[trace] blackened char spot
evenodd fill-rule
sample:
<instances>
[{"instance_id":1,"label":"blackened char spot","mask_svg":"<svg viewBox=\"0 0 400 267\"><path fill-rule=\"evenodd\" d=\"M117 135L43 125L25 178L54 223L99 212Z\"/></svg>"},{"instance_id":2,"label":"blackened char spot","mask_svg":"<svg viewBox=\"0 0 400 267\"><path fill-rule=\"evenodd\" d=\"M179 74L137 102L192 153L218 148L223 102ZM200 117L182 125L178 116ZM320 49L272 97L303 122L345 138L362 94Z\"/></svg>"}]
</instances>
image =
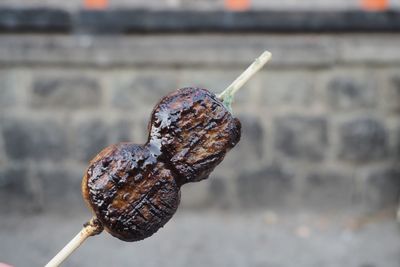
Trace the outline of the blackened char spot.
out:
<instances>
[{"instance_id":1,"label":"blackened char spot","mask_svg":"<svg viewBox=\"0 0 400 267\"><path fill-rule=\"evenodd\" d=\"M172 217L178 207L180 199L180 186L188 182L194 182L207 178L211 172L223 159L226 153L240 141L240 122L228 111L220 100L212 93L205 89L193 88L182 88L162 98L153 110L149 124L149 135L147 143L143 145L137 145L126 143L111 146L103 150L92 160L84 178L83 189L85 198L107 231L122 240L129 241L137 241L152 235Z\"/></svg>"}]
</instances>

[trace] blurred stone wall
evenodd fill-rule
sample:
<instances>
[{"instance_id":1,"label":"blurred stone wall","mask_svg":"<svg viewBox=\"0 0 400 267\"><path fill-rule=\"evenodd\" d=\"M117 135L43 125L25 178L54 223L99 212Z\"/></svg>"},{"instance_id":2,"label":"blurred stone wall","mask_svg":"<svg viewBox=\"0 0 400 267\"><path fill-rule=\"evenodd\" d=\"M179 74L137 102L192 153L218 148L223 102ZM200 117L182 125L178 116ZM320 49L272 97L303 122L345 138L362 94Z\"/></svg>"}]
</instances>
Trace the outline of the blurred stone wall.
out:
<instances>
[{"instance_id":1,"label":"blurred stone wall","mask_svg":"<svg viewBox=\"0 0 400 267\"><path fill-rule=\"evenodd\" d=\"M362 0L283 0L278 1L256 0L250 0L250 10L293 10L297 11L302 10L352 10L361 8ZM135 0L108 0L108 8L141 8L155 10L163 10L167 9L180 10L199 10L204 11L224 9L225 0L204 0L200 1L190 0L151 0L147 1ZM67 1L49 0L1 0L2 5L18 7L46 7L59 8L71 10L76 10L84 7L84 0L71 0ZM400 0L389 0L388 3L390 9L400 9Z\"/></svg>"},{"instance_id":2,"label":"blurred stone wall","mask_svg":"<svg viewBox=\"0 0 400 267\"><path fill-rule=\"evenodd\" d=\"M228 155L207 181L184 186L182 205L188 208L265 209L309 209L323 212L352 210L370 212L395 205L400 195L400 36L396 34L322 34L316 35L254 34L144 35L113 36L65 35L0 35L0 191L1 211L79 211L85 209L80 194L81 178L89 160L104 147L113 143L125 141L145 143L147 134L146 127L152 108L161 97L174 89L187 86L200 86L220 93L264 48L273 52L273 60L238 93L233 109L242 122L243 128L242 141Z\"/></svg>"}]
</instances>

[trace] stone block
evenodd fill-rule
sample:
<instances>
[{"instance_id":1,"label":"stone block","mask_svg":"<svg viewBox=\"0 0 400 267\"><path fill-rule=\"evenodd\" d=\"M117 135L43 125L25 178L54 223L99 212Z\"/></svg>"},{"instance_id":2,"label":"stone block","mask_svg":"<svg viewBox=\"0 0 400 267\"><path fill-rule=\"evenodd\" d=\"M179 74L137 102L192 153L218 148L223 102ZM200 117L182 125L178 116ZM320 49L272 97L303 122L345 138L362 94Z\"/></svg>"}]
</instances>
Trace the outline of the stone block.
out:
<instances>
[{"instance_id":1,"label":"stone block","mask_svg":"<svg viewBox=\"0 0 400 267\"><path fill-rule=\"evenodd\" d=\"M353 204L356 187L353 175L331 170L324 170L322 171L312 171L306 175L304 188L301 200L305 205L308 208L314 209L318 211L327 212L331 210L338 210L351 209Z\"/></svg>"},{"instance_id":2,"label":"stone block","mask_svg":"<svg viewBox=\"0 0 400 267\"><path fill-rule=\"evenodd\" d=\"M251 1L253 7L258 9L283 10L323 10L321 11L330 10L342 10L351 9L351 10L359 8L356 2L344 0L337 0L333 1L327 0L323 1L313 0L309 0L299 1L293 0L273 1L255 0Z\"/></svg>"},{"instance_id":3,"label":"stone block","mask_svg":"<svg viewBox=\"0 0 400 267\"><path fill-rule=\"evenodd\" d=\"M149 117L152 109L161 98L167 94L177 89L177 77L174 72L168 71L152 71L147 72L145 71L136 73L132 71L131 73L115 73L110 79L110 89L112 92L112 99L111 99L113 106L122 109L136 110L138 112L148 114Z\"/></svg>"},{"instance_id":4,"label":"stone block","mask_svg":"<svg viewBox=\"0 0 400 267\"><path fill-rule=\"evenodd\" d=\"M393 154L396 159L400 159L400 126L399 126L394 134L395 135L393 139L394 139L394 143L392 148L393 150Z\"/></svg>"},{"instance_id":5,"label":"stone block","mask_svg":"<svg viewBox=\"0 0 400 267\"><path fill-rule=\"evenodd\" d=\"M293 180L294 176L292 172L287 170L281 165L274 164L262 169L244 172L239 175L236 186L237 188L237 193L240 205L247 208L268 208L287 205L290 199L290 195L294 189Z\"/></svg>"},{"instance_id":6,"label":"stone block","mask_svg":"<svg viewBox=\"0 0 400 267\"><path fill-rule=\"evenodd\" d=\"M369 118L355 118L340 125L339 130L339 136L340 140L339 149L339 158L343 160L349 160L362 162L382 159L386 157L388 153L388 134L383 123L375 119Z\"/></svg>"},{"instance_id":7,"label":"stone block","mask_svg":"<svg viewBox=\"0 0 400 267\"><path fill-rule=\"evenodd\" d=\"M76 65L117 66L188 66L236 66L245 67L249 65L251 61L267 48L272 52L274 56L270 66L308 66L312 67L332 65L336 61L337 53L336 49L337 37L316 35L301 36L250 34L243 39L243 35L226 35L222 34L200 35L175 34L171 35L104 36L100 37L84 36L43 35L39 36L27 35L17 35L3 36L0 43L0 64L61 64Z\"/></svg>"},{"instance_id":8,"label":"stone block","mask_svg":"<svg viewBox=\"0 0 400 267\"><path fill-rule=\"evenodd\" d=\"M276 150L288 157L303 160L320 161L324 159L328 144L327 137L327 120L321 117L288 116L286 117L281 117L276 119L274 124L275 126L275 131L274 135L275 139L275 146Z\"/></svg>"},{"instance_id":9,"label":"stone block","mask_svg":"<svg viewBox=\"0 0 400 267\"><path fill-rule=\"evenodd\" d=\"M99 153L102 149L111 144L109 138L110 129L105 122L98 119L88 119L76 123L73 135L74 135L74 154L77 160L79 160L83 163L86 163Z\"/></svg>"},{"instance_id":10,"label":"stone block","mask_svg":"<svg viewBox=\"0 0 400 267\"><path fill-rule=\"evenodd\" d=\"M179 77L179 87L197 87L207 89L212 92L216 94L220 93L234 81L244 70L239 68L238 69L232 70L222 68L220 69L205 69L183 70ZM242 104L252 105L252 96L256 93L256 89L257 85L256 77L253 77L249 82L245 84L243 88L238 91L235 96L233 107L234 110L236 105L244 105Z\"/></svg>"},{"instance_id":11,"label":"stone block","mask_svg":"<svg viewBox=\"0 0 400 267\"><path fill-rule=\"evenodd\" d=\"M110 136L109 140L110 144L122 142L135 142L133 135L134 122L130 120L126 120L122 119L124 120L120 120L113 123L109 126L110 130Z\"/></svg>"},{"instance_id":12,"label":"stone block","mask_svg":"<svg viewBox=\"0 0 400 267\"><path fill-rule=\"evenodd\" d=\"M71 144L74 157L77 161L86 165L90 160L106 147L113 144L124 142L132 142L136 143L136 141L133 137L132 131L133 127L133 122L129 120L119 120L110 123L98 118L86 118L88 119L83 119L74 123L73 132L72 134L73 138Z\"/></svg>"},{"instance_id":13,"label":"stone block","mask_svg":"<svg viewBox=\"0 0 400 267\"><path fill-rule=\"evenodd\" d=\"M218 177L210 177L209 180L209 189L211 200L214 202L218 202L222 203L226 198L228 193L227 183L226 179L225 179Z\"/></svg>"},{"instance_id":14,"label":"stone block","mask_svg":"<svg viewBox=\"0 0 400 267\"><path fill-rule=\"evenodd\" d=\"M366 202L365 204L372 209L376 208L381 209L381 208L394 207L399 204L400 190L400 169L397 167L389 167L391 168L376 170L371 172L367 174L366 183Z\"/></svg>"},{"instance_id":15,"label":"stone block","mask_svg":"<svg viewBox=\"0 0 400 267\"><path fill-rule=\"evenodd\" d=\"M127 9L152 10L164 10L174 8L178 8L181 2L180 0L167 0L169 1L161 0L144 1L138 0L119 0L115 1L112 1L108 3L110 9L121 9L125 10Z\"/></svg>"},{"instance_id":16,"label":"stone block","mask_svg":"<svg viewBox=\"0 0 400 267\"><path fill-rule=\"evenodd\" d=\"M205 208L210 206L210 193L208 189L209 189L209 180L204 180L204 181L193 183L189 183L182 186L181 191L181 201L180 208L198 209Z\"/></svg>"},{"instance_id":17,"label":"stone block","mask_svg":"<svg viewBox=\"0 0 400 267\"><path fill-rule=\"evenodd\" d=\"M16 92L17 94L15 83L16 81L15 76L16 75L11 72L0 72L0 109L9 108L10 108L16 105L17 101L17 97Z\"/></svg>"},{"instance_id":18,"label":"stone block","mask_svg":"<svg viewBox=\"0 0 400 267\"><path fill-rule=\"evenodd\" d=\"M0 175L0 187L3 193L15 194L20 195L25 195L29 194L29 190L28 181L27 177L28 173L27 169L23 167L9 167L11 168L6 168L1 170Z\"/></svg>"},{"instance_id":19,"label":"stone block","mask_svg":"<svg viewBox=\"0 0 400 267\"><path fill-rule=\"evenodd\" d=\"M240 119L242 126L241 140L232 150L228 152L224 160L216 170L218 175L224 177L228 177L244 169L247 170L249 169L258 168L263 161L264 153L264 148L266 140L266 134L260 121L257 117L246 114L239 114L238 117Z\"/></svg>"},{"instance_id":20,"label":"stone block","mask_svg":"<svg viewBox=\"0 0 400 267\"><path fill-rule=\"evenodd\" d=\"M399 112L400 110L400 74L397 74L390 77L389 80L388 88L386 88L386 93L384 97L384 106L387 110Z\"/></svg>"},{"instance_id":21,"label":"stone block","mask_svg":"<svg viewBox=\"0 0 400 267\"><path fill-rule=\"evenodd\" d=\"M146 142L148 138L149 132L148 128L150 120L150 116L151 114L146 115L148 116L144 116L140 119L139 126L140 127L136 127L134 130L135 143L142 143L142 144Z\"/></svg>"},{"instance_id":22,"label":"stone block","mask_svg":"<svg viewBox=\"0 0 400 267\"><path fill-rule=\"evenodd\" d=\"M37 121L21 119L7 119L2 126L2 132L6 153L10 159L21 160L31 159L36 161L39 160L55 160L59 161L68 157L69 152L66 132L63 126L58 122L50 120L45 120Z\"/></svg>"},{"instance_id":23,"label":"stone block","mask_svg":"<svg viewBox=\"0 0 400 267\"><path fill-rule=\"evenodd\" d=\"M344 35L335 38L338 44L338 59L339 63L345 63L378 64L391 64L400 62L400 53L398 53L398 48L400 45L400 38L396 35L389 34L385 35L377 35L376 38L371 38L371 34L360 34L356 35Z\"/></svg>"},{"instance_id":24,"label":"stone block","mask_svg":"<svg viewBox=\"0 0 400 267\"><path fill-rule=\"evenodd\" d=\"M85 171L79 166L75 166L71 168L65 165L63 166L57 166L50 169L48 168L41 168L35 173L42 186L42 192L43 208L46 210L52 208L57 208L58 211L72 211L77 212L83 210L84 202L81 193L81 181Z\"/></svg>"},{"instance_id":25,"label":"stone block","mask_svg":"<svg viewBox=\"0 0 400 267\"><path fill-rule=\"evenodd\" d=\"M314 103L315 99L315 89L314 78L312 74L308 72L286 71L268 71L263 72L261 85L262 105L268 107L287 106L308 107Z\"/></svg>"},{"instance_id":26,"label":"stone block","mask_svg":"<svg viewBox=\"0 0 400 267\"><path fill-rule=\"evenodd\" d=\"M226 177L217 176L214 172L209 176L208 182L209 200L211 208L224 209L224 210L229 209L234 209L238 208L238 204L237 191L235 187L235 178L231 177L226 178Z\"/></svg>"},{"instance_id":27,"label":"stone block","mask_svg":"<svg viewBox=\"0 0 400 267\"><path fill-rule=\"evenodd\" d=\"M204 11L221 10L224 6L224 1L220 0L207 0L203 1L187 0L182 0L184 1L180 1L180 9L187 10L199 10Z\"/></svg>"},{"instance_id":28,"label":"stone block","mask_svg":"<svg viewBox=\"0 0 400 267\"><path fill-rule=\"evenodd\" d=\"M37 108L49 108L49 107L58 109L65 108L71 109L82 108L80 109L92 108L101 105L102 98L102 94L99 82L93 77L81 74L52 73L54 74L38 75L33 78L32 91L32 96L30 100L32 107Z\"/></svg>"},{"instance_id":29,"label":"stone block","mask_svg":"<svg viewBox=\"0 0 400 267\"><path fill-rule=\"evenodd\" d=\"M377 84L373 77L365 75L361 76L356 76L345 74L340 75L336 75L330 79L327 85L327 101L332 108L336 110L347 110L361 108L366 108L375 106L377 99Z\"/></svg>"},{"instance_id":30,"label":"stone block","mask_svg":"<svg viewBox=\"0 0 400 267\"><path fill-rule=\"evenodd\" d=\"M4 204L0 206L0 211L5 213L10 212L25 212L35 210L40 208L39 202L39 198L35 191L32 188L31 183L29 179L29 173L27 168L22 166L10 166L0 170L0 201Z\"/></svg>"},{"instance_id":31,"label":"stone block","mask_svg":"<svg viewBox=\"0 0 400 267\"><path fill-rule=\"evenodd\" d=\"M395 161L400 159L400 121L397 117L393 117L393 119L389 119L385 120L385 123L388 134L387 147L388 145L388 159L392 161Z\"/></svg>"}]
</instances>

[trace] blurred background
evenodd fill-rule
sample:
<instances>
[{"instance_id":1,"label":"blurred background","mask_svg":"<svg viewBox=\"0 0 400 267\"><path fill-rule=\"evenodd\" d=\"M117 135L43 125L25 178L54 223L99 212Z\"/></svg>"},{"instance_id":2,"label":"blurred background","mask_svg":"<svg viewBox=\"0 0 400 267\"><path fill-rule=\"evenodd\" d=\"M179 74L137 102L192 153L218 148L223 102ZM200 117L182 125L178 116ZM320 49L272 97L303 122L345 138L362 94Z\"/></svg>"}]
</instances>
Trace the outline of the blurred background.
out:
<instances>
[{"instance_id":1,"label":"blurred background","mask_svg":"<svg viewBox=\"0 0 400 267\"><path fill-rule=\"evenodd\" d=\"M307 266L400 267L400 234L396 216L400 193L400 0L394 0L206 0L202 1L184 0L75 0L65 1L43 0L1 0L0 5L0 202L0 261L17 266L42 266L75 235L91 216L82 199L80 191L81 178L90 159L108 144L128 141L144 143L148 135L146 127L152 108L162 96L177 88L196 85L220 93L264 50L272 51L273 59L237 95L232 111L242 122L242 139L206 181L183 186L181 205L175 217L153 237L137 243L125 243L105 234L90 238L63 266L253 266L262 267Z\"/></svg>"}]
</instances>

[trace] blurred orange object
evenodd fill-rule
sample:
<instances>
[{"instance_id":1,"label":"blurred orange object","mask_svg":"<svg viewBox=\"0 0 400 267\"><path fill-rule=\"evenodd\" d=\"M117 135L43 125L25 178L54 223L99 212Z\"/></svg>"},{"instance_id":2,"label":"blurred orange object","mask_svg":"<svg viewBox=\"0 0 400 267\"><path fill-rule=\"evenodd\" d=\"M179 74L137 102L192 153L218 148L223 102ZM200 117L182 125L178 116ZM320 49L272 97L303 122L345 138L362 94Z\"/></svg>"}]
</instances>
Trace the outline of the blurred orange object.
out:
<instances>
[{"instance_id":1,"label":"blurred orange object","mask_svg":"<svg viewBox=\"0 0 400 267\"><path fill-rule=\"evenodd\" d=\"M107 8L108 2L108 0L84 0L84 7L87 9L97 9L99 10Z\"/></svg>"},{"instance_id":2,"label":"blurred orange object","mask_svg":"<svg viewBox=\"0 0 400 267\"><path fill-rule=\"evenodd\" d=\"M384 11L388 9L389 5L389 0L361 0L361 4L363 9L369 11Z\"/></svg>"},{"instance_id":3,"label":"blurred orange object","mask_svg":"<svg viewBox=\"0 0 400 267\"><path fill-rule=\"evenodd\" d=\"M249 9L250 7L250 0L225 0L225 7L227 10L234 11L244 11Z\"/></svg>"}]
</instances>

